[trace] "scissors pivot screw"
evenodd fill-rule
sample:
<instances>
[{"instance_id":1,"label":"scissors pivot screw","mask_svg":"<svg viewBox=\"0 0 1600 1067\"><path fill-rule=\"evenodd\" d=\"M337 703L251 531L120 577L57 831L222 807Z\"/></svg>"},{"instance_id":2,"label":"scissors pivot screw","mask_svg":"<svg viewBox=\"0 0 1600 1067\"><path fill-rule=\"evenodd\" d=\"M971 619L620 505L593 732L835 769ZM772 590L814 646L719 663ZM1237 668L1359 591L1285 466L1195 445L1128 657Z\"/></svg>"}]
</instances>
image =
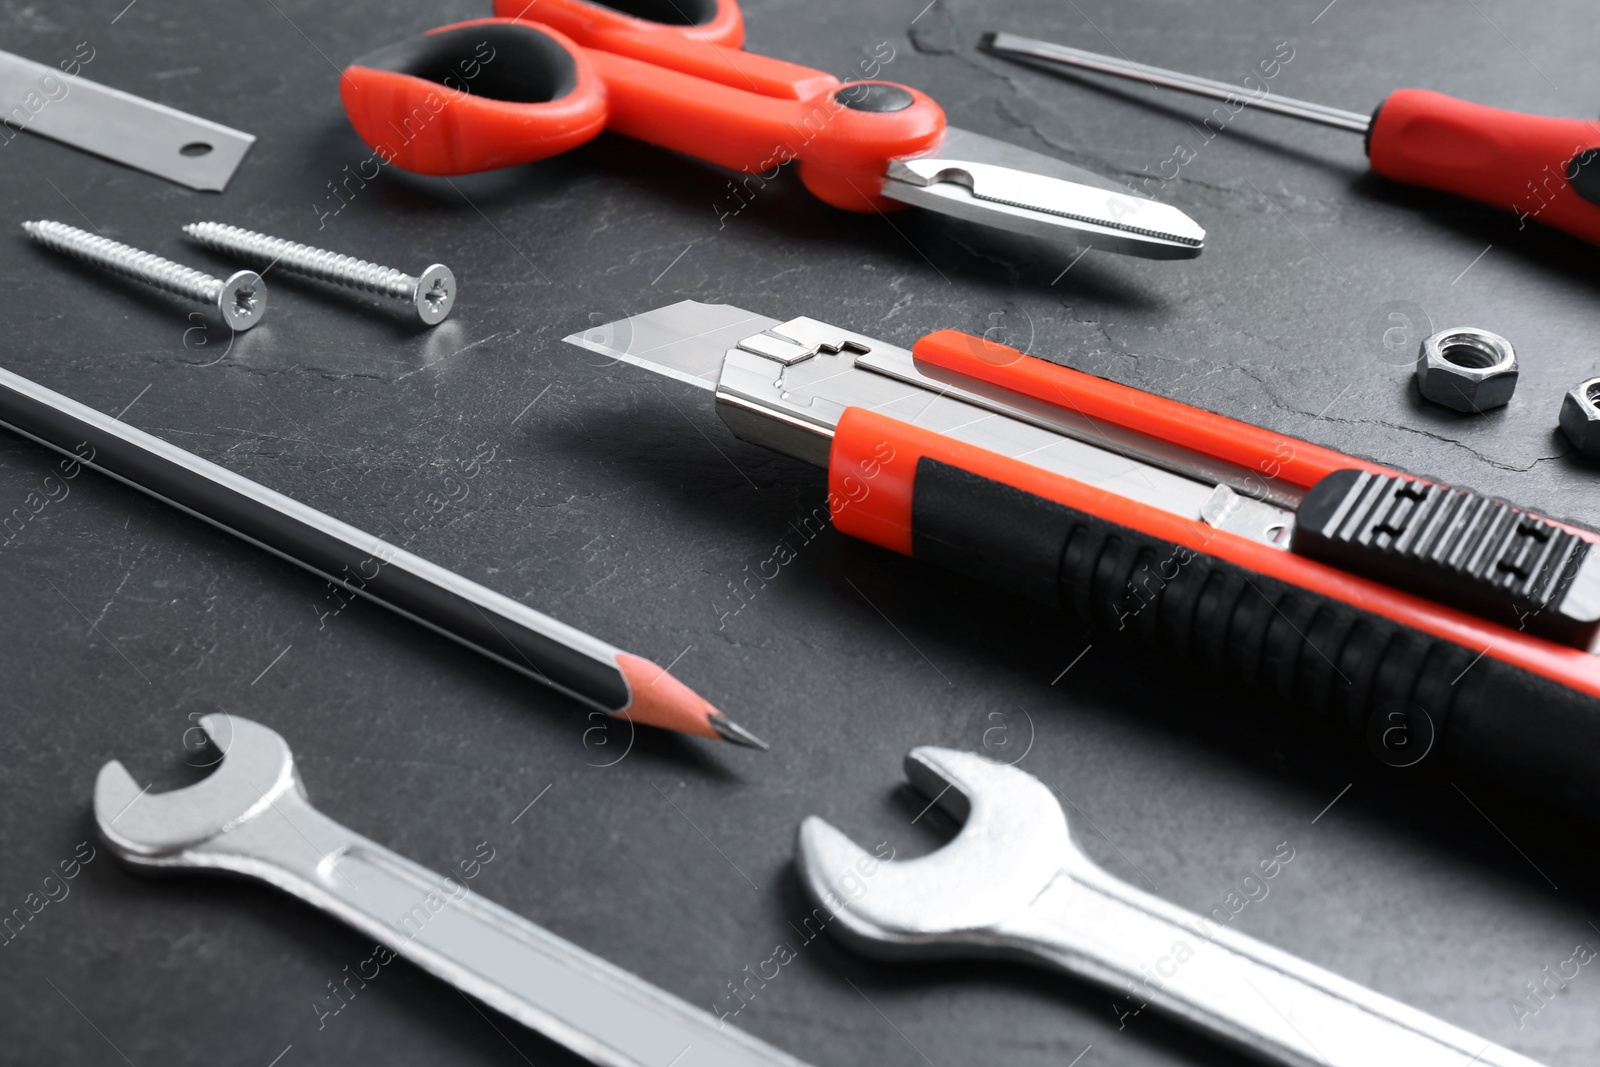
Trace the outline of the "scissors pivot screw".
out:
<instances>
[{"instance_id":1,"label":"scissors pivot screw","mask_svg":"<svg viewBox=\"0 0 1600 1067\"><path fill-rule=\"evenodd\" d=\"M83 230L54 221L23 222L23 229L38 243L116 274L190 299L217 307L225 323L237 332L249 329L262 318L267 305L267 290L259 275L251 271L240 271L223 280L161 257Z\"/></svg>"},{"instance_id":2,"label":"scissors pivot screw","mask_svg":"<svg viewBox=\"0 0 1600 1067\"><path fill-rule=\"evenodd\" d=\"M217 250L279 266L286 271L411 304L421 322L432 327L447 318L456 297L456 280L449 267L434 263L417 276L335 252L220 223L202 222L184 226L184 231L199 242Z\"/></svg>"}]
</instances>

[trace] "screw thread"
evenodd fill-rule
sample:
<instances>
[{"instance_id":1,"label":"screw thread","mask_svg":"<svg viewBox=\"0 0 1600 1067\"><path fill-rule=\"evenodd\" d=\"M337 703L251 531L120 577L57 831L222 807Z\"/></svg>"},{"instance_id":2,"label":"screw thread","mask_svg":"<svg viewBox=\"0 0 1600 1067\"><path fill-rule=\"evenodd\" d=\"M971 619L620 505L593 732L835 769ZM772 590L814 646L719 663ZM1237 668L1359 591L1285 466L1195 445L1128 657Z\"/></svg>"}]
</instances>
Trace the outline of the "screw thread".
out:
<instances>
[{"instance_id":1,"label":"screw thread","mask_svg":"<svg viewBox=\"0 0 1600 1067\"><path fill-rule=\"evenodd\" d=\"M403 272L349 256L230 225L212 222L202 222L183 226L186 233L209 247L243 257L258 259L279 265L292 272L399 300L410 300L418 284L418 279Z\"/></svg>"},{"instance_id":2,"label":"screw thread","mask_svg":"<svg viewBox=\"0 0 1600 1067\"><path fill-rule=\"evenodd\" d=\"M164 258L83 230L54 221L28 221L22 227L38 243L111 272L199 302L216 304L225 286L222 280Z\"/></svg>"}]
</instances>

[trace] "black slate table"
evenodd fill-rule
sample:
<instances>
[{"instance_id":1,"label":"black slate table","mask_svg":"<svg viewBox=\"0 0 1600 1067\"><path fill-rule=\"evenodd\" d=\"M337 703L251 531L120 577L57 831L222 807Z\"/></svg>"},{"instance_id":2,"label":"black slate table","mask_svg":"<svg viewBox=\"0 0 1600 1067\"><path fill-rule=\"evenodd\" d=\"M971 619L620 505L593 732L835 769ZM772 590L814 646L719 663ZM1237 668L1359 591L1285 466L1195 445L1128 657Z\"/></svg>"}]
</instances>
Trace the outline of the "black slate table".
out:
<instances>
[{"instance_id":1,"label":"black slate table","mask_svg":"<svg viewBox=\"0 0 1600 1067\"><path fill-rule=\"evenodd\" d=\"M1400 770L1302 709L1239 692L1024 603L823 531L738 609L731 590L824 501L823 474L733 439L696 393L559 343L574 330L685 297L846 323L904 346L934 327L965 328L1128 384L1592 524L1600 521L1599 473L1554 431L1560 394L1600 368L1595 251L1472 205L1399 188L1366 174L1358 137L1247 112L1201 144L1207 104L1132 87L1068 82L979 54L979 33L1003 28L1237 81L1291 42L1273 90L1364 112L1394 87L1421 86L1528 112L1592 116L1600 96L1589 7L1574 0L1199 2L750 0L749 48L841 74L892 49L882 75L924 88L961 124L1132 181L1159 174L1181 144L1194 154L1159 192L1210 230L1202 259L1170 265L1090 253L1019 242L928 216L866 217L829 210L786 176L729 213L729 174L609 135L555 161L445 183L395 172L348 182L368 156L336 100L337 68L373 47L488 10L483 3L138 2L0 7L5 48L50 63L92 45L86 76L257 133L259 140L225 195L200 195L24 134L0 148L4 365L665 664L773 744L769 756L651 733L594 732L584 710L366 603L342 609L318 580L117 484L87 473L34 513L57 456L0 435L0 515L27 510L0 547L1 910L20 908L64 862L77 874L0 946L0 1059L12 1063L565 1063L564 1053L402 962L374 966L372 944L298 903L242 882L135 879L95 843L89 796L98 766L119 757L159 789L194 779L194 720L217 709L267 722L291 740L314 801L329 814L437 870L484 857L472 888L692 1001L817 1064L1193 1065L1234 1062L1226 1050L1081 984L989 964L891 969L796 932L808 912L790 861L796 823L808 812L914 855L954 832L902 785L899 758L919 742L989 751L1043 777L1070 799L1086 848L1112 871L1194 911L1218 908L1281 846L1294 856L1232 925L1554 1066L1588 1064L1600 1039L1600 979L1587 964L1557 993L1528 990L1599 939L1590 823L1421 766ZM462 296L447 324L423 332L390 308L276 274L266 323L231 340L188 304L94 274L27 244L18 223L55 217L218 272L229 264L184 242L180 224L216 218L414 270L438 259L460 275ZM1524 378L1509 408L1472 418L1423 404L1410 381L1409 356L1427 324L1490 328L1519 346ZM744 1004L731 991L784 945L794 956ZM471 493L441 508L447 478Z\"/></svg>"}]
</instances>

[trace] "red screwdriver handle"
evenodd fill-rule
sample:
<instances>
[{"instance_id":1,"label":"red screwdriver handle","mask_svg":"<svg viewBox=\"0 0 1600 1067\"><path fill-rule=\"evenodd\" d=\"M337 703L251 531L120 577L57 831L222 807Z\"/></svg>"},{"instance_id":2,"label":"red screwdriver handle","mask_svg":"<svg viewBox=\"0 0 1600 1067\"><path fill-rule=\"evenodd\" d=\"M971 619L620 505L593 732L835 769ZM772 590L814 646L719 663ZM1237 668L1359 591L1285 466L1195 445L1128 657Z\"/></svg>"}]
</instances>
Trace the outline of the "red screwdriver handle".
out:
<instances>
[{"instance_id":1,"label":"red screwdriver handle","mask_svg":"<svg viewBox=\"0 0 1600 1067\"><path fill-rule=\"evenodd\" d=\"M1411 89L1394 92L1381 105L1369 133L1368 152L1372 168L1389 179L1457 194L1515 213L1524 226L1534 220L1600 245L1600 204L1583 194L1600 198L1600 122L1530 115L1478 105L1435 92Z\"/></svg>"}]
</instances>

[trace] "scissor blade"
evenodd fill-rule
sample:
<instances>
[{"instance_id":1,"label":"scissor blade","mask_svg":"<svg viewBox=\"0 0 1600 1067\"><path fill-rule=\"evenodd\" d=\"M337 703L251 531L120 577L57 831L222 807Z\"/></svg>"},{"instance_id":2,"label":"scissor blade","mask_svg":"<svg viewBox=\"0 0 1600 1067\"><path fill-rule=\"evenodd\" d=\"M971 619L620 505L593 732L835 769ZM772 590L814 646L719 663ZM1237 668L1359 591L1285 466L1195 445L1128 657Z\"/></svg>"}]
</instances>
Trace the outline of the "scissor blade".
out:
<instances>
[{"instance_id":1,"label":"scissor blade","mask_svg":"<svg viewBox=\"0 0 1600 1067\"><path fill-rule=\"evenodd\" d=\"M685 300L566 336L563 341L711 391L716 388L725 355L743 339L775 327L781 321L731 306Z\"/></svg>"},{"instance_id":2,"label":"scissor blade","mask_svg":"<svg viewBox=\"0 0 1600 1067\"><path fill-rule=\"evenodd\" d=\"M958 127L947 127L938 154L944 157L966 159L1117 192L1126 192L1126 187L1095 172L1052 156Z\"/></svg>"},{"instance_id":3,"label":"scissor blade","mask_svg":"<svg viewBox=\"0 0 1600 1067\"><path fill-rule=\"evenodd\" d=\"M1120 253L1155 259L1193 258L1203 251L1205 231L1181 210L1123 192L1108 180L1076 166L959 129L951 129L937 155L891 162L880 191L887 197L972 221L1022 233L1070 241Z\"/></svg>"}]
</instances>

